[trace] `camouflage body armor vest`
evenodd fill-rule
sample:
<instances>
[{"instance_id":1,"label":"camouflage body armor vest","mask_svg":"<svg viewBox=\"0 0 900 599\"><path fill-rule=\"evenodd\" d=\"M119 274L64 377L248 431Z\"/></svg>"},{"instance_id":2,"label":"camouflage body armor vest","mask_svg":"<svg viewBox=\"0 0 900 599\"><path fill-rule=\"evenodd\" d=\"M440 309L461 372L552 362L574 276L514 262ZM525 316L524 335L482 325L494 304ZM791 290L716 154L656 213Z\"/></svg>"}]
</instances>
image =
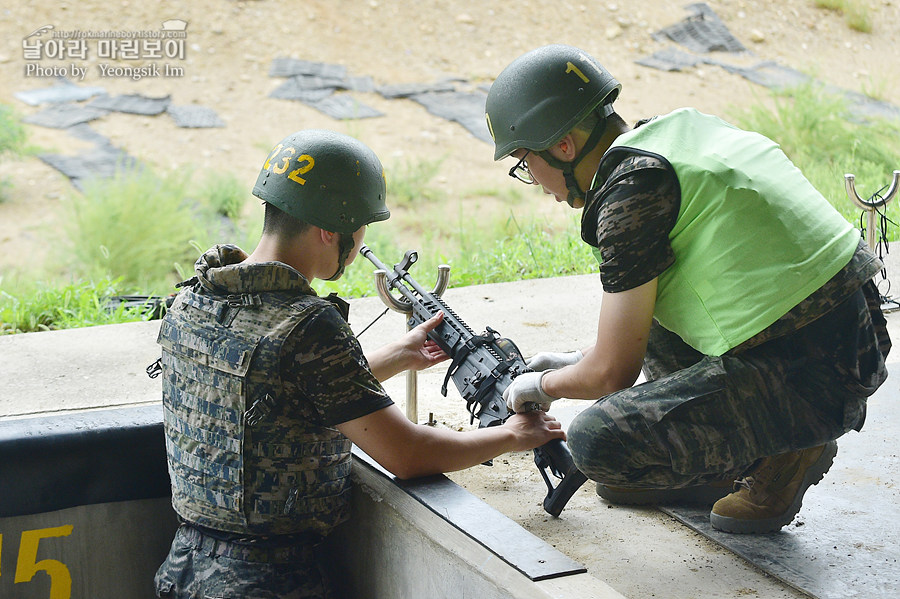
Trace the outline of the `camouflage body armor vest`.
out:
<instances>
[{"instance_id":1,"label":"camouflage body armor vest","mask_svg":"<svg viewBox=\"0 0 900 599\"><path fill-rule=\"evenodd\" d=\"M287 534L312 531L324 534L349 516L351 442L337 430L316 425L316 412L300 398L283 398L279 366L282 344L298 324L322 309L334 309L331 303L317 296L275 292L222 296L196 285L180 292L162 323L158 340L162 348L164 422L174 510L188 521L217 530L256 535Z\"/></svg>"}]
</instances>

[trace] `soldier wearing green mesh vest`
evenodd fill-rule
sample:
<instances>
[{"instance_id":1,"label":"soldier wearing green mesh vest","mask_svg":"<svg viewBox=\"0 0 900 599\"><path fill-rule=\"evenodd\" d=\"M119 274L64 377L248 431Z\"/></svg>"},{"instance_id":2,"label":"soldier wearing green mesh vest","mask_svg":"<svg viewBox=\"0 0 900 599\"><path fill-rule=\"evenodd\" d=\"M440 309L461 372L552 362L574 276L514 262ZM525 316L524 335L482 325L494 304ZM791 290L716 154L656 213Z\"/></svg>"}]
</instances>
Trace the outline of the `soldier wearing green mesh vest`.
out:
<instances>
[{"instance_id":1,"label":"soldier wearing green mesh vest","mask_svg":"<svg viewBox=\"0 0 900 599\"><path fill-rule=\"evenodd\" d=\"M329 131L304 129L284 139L267 156L252 192L266 203L262 238L250 256L234 245L217 245L202 255L160 326L164 419L173 505L182 523L155 580L157 595L166 598L223 597L290 599L331 597L329 586L317 563L315 547L327 533L348 518L352 442L398 477L405 478L456 470L479 464L505 452L531 449L565 436L558 422L542 412L512 417L502 426L459 432L413 424L393 403L379 382L404 370L426 368L448 357L425 335L440 324L440 315L365 356L347 323L348 305L336 297L319 297L309 284L315 279L337 279L359 251L368 225L389 218L383 168L373 151L353 138Z\"/></svg>"},{"instance_id":2,"label":"soldier wearing green mesh vest","mask_svg":"<svg viewBox=\"0 0 900 599\"><path fill-rule=\"evenodd\" d=\"M538 352L528 363L536 371L519 376L505 392L509 407L518 411L534 402L546 408L559 397L597 400L578 415L568 429L569 445L577 466L597 484L598 495L614 503L655 504L685 501L711 505L710 520L714 528L737 533L775 531L791 521L800 508L805 491L827 473L837 452L836 438L863 425L867 399L887 377L884 361L890 346L873 276L883 267L850 224L842 218L771 140L690 108L647 119L630 128L612 108L623 86L595 60L579 48L554 44L528 52L505 67L492 86L486 102L486 120L495 143L494 159L515 158L510 176L540 187L557 201L582 210L581 235L600 263L599 320L595 345L572 352ZM592 305L568 305L573 314L597 309ZM635 386L642 369L647 382Z\"/></svg>"}]
</instances>

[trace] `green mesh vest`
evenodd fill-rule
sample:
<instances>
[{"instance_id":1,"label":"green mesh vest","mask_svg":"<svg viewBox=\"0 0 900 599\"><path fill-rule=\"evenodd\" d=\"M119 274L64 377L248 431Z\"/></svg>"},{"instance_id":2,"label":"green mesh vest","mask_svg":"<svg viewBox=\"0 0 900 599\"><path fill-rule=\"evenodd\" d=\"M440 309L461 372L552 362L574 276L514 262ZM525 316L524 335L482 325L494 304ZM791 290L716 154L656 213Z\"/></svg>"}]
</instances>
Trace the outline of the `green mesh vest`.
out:
<instances>
[{"instance_id":1,"label":"green mesh vest","mask_svg":"<svg viewBox=\"0 0 900 599\"><path fill-rule=\"evenodd\" d=\"M281 346L297 324L320 309L333 309L326 300L313 296L270 292L236 296L219 296L198 285L181 291L162 323L158 339L162 349L164 422L174 509L182 517L201 526L238 533L263 535L308 532L325 533L349 516L351 441L336 430L313 425L313 414L286 408L278 375Z\"/></svg>"},{"instance_id":2,"label":"green mesh vest","mask_svg":"<svg viewBox=\"0 0 900 599\"><path fill-rule=\"evenodd\" d=\"M830 279L849 262L858 244L859 234L804 177L774 142L758 134L741 130L719 119L691 109L679 109L620 136L602 159L595 184L601 183L624 156L624 150L658 156L673 167L680 185L681 203L677 221L669 236L676 262L659 276L655 315L661 325L679 335L685 342L706 355L721 355L769 326Z\"/></svg>"}]
</instances>

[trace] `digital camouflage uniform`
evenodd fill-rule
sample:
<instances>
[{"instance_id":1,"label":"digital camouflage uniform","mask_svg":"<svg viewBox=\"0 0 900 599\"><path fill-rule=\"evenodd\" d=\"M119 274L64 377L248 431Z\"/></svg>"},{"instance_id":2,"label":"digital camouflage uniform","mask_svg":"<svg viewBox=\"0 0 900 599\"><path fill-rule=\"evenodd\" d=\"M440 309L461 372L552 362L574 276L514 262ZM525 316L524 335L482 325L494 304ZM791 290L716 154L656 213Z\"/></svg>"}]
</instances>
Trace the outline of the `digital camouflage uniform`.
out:
<instances>
[{"instance_id":1,"label":"digital camouflage uniform","mask_svg":"<svg viewBox=\"0 0 900 599\"><path fill-rule=\"evenodd\" d=\"M820 445L864 424L866 400L887 377L884 360L890 347L878 292L871 279L883 266L861 240L850 261L824 285L762 331L720 355L704 355L654 320L643 367L648 382L607 395L579 415L568 430L568 442L577 465L589 478L605 484L637 488L678 488L706 483L741 474L759 458ZM602 258L600 270L604 291L614 293L632 289L661 275L676 260L668 236L680 214L680 184L672 167L658 157L621 151L618 160L605 171L597 186L589 192L582 218L582 236Z\"/></svg>"},{"instance_id":2,"label":"digital camouflage uniform","mask_svg":"<svg viewBox=\"0 0 900 599\"><path fill-rule=\"evenodd\" d=\"M167 559L155 576L159 597L230 597L280 599L330 596L315 557L314 548L326 533L349 516L351 442L333 427L393 404L371 372L359 345L346 322L346 304L337 299L317 297L302 274L282 263L241 264L247 254L233 246L215 246L197 261L195 278L180 292L160 328L166 439L174 508L183 521Z\"/></svg>"}]
</instances>

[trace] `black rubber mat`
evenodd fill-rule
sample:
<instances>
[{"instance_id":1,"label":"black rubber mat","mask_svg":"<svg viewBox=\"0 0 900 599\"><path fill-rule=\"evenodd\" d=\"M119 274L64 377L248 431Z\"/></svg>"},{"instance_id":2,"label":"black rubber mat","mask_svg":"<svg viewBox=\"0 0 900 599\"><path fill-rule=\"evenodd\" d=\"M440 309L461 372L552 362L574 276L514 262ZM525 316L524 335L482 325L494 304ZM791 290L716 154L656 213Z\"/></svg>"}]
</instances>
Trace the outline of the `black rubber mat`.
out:
<instances>
[{"instance_id":1,"label":"black rubber mat","mask_svg":"<svg viewBox=\"0 0 900 599\"><path fill-rule=\"evenodd\" d=\"M344 120L370 118L383 116L383 113L360 102L351 96L346 94L334 94L318 100L305 102L308 105L318 110L335 119Z\"/></svg>"},{"instance_id":2,"label":"black rubber mat","mask_svg":"<svg viewBox=\"0 0 900 599\"><path fill-rule=\"evenodd\" d=\"M645 66L666 71L678 71L693 67L697 65L705 62L702 58L686 52L673 48L666 48L656 52L650 56L639 59L635 63Z\"/></svg>"},{"instance_id":3,"label":"black rubber mat","mask_svg":"<svg viewBox=\"0 0 900 599\"><path fill-rule=\"evenodd\" d=\"M96 98L87 104L88 107L95 108L99 108L110 111L150 116L160 114L166 110L171 102L170 96L158 97L149 97L138 94L125 94L116 96L101 96Z\"/></svg>"},{"instance_id":4,"label":"black rubber mat","mask_svg":"<svg viewBox=\"0 0 900 599\"><path fill-rule=\"evenodd\" d=\"M685 8L693 13L681 22L663 29L655 33L653 37L659 40L668 39L689 49L694 52L705 53L713 51L736 52L742 52L746 50L742 43L730 33L728 29L711 8L706 3L693 3Z\"/></svg>"},{"instance_id":5,"label":"black rubber mat","mask_svg":"<svg viewBox=\"0 0 900 599\"><path fill-rule=\"evenodd\" d=\"M225 127L225 123L213 109L207 107L194 105L187 105L179 106L169 105L166 111L173 119L178 127L187 128L210 128Z\"/></svg>"},{"instance_id":6,"label":"black rubber mat","mask_svg":"<svg viewBox=\"0 0 900 599\"><path fill-rule=\"evenodd\" d=\"M59 79L57 83L51 86L14 93L16 98L29 105L35 106L43 104L53 104L82 101L100 95L106 95L106 90L101 87L94 87L80 86L66 79Z\"/></svg>"},{"instance_id":7,"label":"black rubber mat","mask_svg":"<svg viewBox=\"0 0 900 599\"><path fill-rule=\"evenodd\" d=\"M54 104L36 113L22 118L23 122L50 128L66 129L79 124L88 122L106 115L108 111L104 109L90 107L79 104L67 103L63 104Z\"/></svg>"},{"instance_id":8,"label":"black rubber mat","mask_svg":"<svg viewBox=\"0 0 900 599\"><path fill-rule=\"evenodd\" d=\"M411 95L410 99L423 105L429 113L442 118L459 123L477 138L492 144L492 140L484 118L485 110L486 94L479 92L465 92L453 91L451 92L436 92Z\"/></svg>"}]
</instances>

